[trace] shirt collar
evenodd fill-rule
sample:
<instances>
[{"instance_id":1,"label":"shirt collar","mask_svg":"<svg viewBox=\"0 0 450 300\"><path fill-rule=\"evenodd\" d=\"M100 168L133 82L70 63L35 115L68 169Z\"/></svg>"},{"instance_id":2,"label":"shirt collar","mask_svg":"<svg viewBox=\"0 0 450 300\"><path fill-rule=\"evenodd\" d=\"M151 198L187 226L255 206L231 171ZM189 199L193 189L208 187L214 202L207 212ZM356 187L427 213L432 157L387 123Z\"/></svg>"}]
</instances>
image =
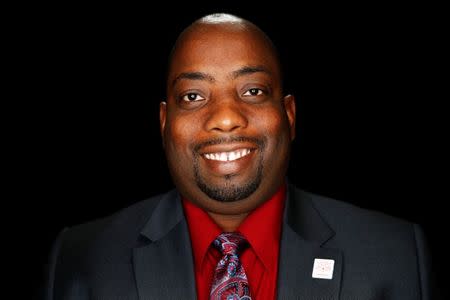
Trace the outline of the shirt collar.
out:
<instances>
[{"instance_id":1,"label":"shirt collar","mask_svg":"<svg viewBox=\"0 0 450 300\"><path fill-rule=\"evenodd\" d=\"M211 244L222 231L221 229L204 210L196 206L190 201L182 197L182 201L187 221L191 239L195 268L201 271L202 269L203 260Z\"/></svg>"},{"instance_id":2,"label":"shirt collar","mask_svg":"<svg viewBox=\"0 0 450 300\"><path fill-rule=\"evenodd\" d=\"M283 184L271 198L251 212L241 224L237 230L246 238L258 257L266 268L271 269L276 261L273 256L279 246L282 219L286 194L286 184ZM195 266L197 270L201 270L202 264L209 247L222 230L203 209L196 206L190 201L182 197L182 201L189 229L190 234Z\"/></svg>"},{"instance_id":3,"label":"shirt collar","mask_svg":"<svg viewBox=\"0 0 450 300\"><path fill-rule=\"evenodd\" d=\"M239 227L237 231L238 231L246 238L258 257L266 268L271 269L277 261L277 257L273 257L273 253L278 253L278 249L280 240L284 207L286 192L286 184L283 184L272 197L249 214Z\"/></svg>"}]
</instances>

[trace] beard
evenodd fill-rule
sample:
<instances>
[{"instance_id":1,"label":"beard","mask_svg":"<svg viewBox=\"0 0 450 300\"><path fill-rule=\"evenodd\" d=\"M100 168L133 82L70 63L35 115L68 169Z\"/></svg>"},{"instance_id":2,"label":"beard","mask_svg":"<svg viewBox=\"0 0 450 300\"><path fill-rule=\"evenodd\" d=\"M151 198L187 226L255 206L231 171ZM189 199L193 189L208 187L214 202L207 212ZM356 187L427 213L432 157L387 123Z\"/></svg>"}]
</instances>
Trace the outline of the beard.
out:
<instances>
[{"instance_id":1,"label":"beard","mask_svg":"<svg viewBox=\"0 0 450 300\"><path fill-rule=\"evenodd\" d=\"M220 185L215 185L208 183L202 175L199 169L199 156L197 150L196 152L194 162L194 171L195 181L198 188L210 198L220 202L235 202L247 198L256 191L262 181L263 171L263 154L259 157L256 173L249 181L239 185L233 182L233 178L237 175L231 174L223 176L225 183ZM259 145L262 154L266 143L262 140L256 139L251 139L251 141ZM204 143L194 148L199 149L204 144L217 144L223 142L223 140L217 140ZM231 141L237 141L250 140L249 138L233 138Z\"/></svg>"},{"instance_id":2,"label":"beard","mask_svg":"<svg viewBox=\"0 0 450 300\"><path fill-rule=\"evenodd\" d=\"M233 175L228 175L224 176L225 184L219 186L215 186L207 183L204 179L200 174L198 167L194 167L195 173L195 179L196 183L200 190L204 193L210 198L220 202L232 202L241 200L246 198L253 194L259 186L261 182L262 178L262 160L261 158L257 168L256 174L250 181L240 185L236 185L236 184L232 182Z\"/></svg>"}]
</instances>

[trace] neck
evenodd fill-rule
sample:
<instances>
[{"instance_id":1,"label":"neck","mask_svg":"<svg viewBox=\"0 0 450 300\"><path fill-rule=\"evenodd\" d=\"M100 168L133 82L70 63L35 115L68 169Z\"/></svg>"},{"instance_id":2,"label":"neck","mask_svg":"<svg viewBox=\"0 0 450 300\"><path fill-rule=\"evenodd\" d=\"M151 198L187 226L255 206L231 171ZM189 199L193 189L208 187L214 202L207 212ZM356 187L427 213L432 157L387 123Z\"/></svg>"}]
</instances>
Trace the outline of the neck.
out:
<instances>
[{"instance_id":1,"label":"neck","mask_svg":"<svg viewBox=\"0 0 450 300\"><path fill-rule=\"evenodd\" d=\"M218 214L210 212L208 212L209 215L220 228L225 232L234 232L244 220L247 217L248 213L246 213L235 215L228 215Z\"/></svg>"}]
</instances>

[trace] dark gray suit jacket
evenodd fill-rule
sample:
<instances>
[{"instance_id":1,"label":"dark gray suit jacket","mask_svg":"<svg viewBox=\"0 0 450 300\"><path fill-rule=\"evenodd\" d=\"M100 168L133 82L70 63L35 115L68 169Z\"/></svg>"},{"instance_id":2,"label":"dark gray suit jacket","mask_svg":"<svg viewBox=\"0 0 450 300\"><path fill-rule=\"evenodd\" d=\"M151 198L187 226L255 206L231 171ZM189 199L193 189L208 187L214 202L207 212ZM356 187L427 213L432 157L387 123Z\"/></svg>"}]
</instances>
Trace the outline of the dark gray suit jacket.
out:
<instances>
[{"instance_id":1,"label":"dark gray suit jacket","mask_svg":"<svg viewBox=\"0 0 450 300\"><path fill-rule=\"evenodd\" d=\"M362 299L366 300L385 299L431 299L430 263L423 234L418 226L383 214L362 209L352 205L301 191L290 185L282 230L279 264L278 288L278 299ZM172 191L138 203L107 218L67 229L62 232L55 243L50 259L46 299L196 299L196 294L191 245L186 221L178 193ZM332 279L312 278L314 258L335 260Z\"/></svg>"}]
</instances>

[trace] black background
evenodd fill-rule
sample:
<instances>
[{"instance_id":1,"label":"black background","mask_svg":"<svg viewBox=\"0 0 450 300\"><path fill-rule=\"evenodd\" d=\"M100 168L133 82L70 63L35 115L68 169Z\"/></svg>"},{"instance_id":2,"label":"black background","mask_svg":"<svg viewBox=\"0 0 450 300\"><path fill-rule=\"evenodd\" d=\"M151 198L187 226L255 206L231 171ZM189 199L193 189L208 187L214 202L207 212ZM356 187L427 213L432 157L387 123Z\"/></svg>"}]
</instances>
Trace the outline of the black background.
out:
<instances>
[{"instance_id":1,"label":"black background","mask_svg":"<svg viewBox=\"0 0 450 300\"><path fill-rule=\"evenodd\" d=\"M164 98L164 79L167 55L178 33L196 18L211 12L230 12L249 19L265 30L278 46L285 65L287 91L293 93L297 100L297 138L294 143L289 179L303 189L380 211L420 224L428 237L436 273L443 290L448 262L443 244L447 219L445 210L443 144L447 138L443 128L444 81L441 77L444 40L440 8L405 5L287 6L214 5L181 7L172 2L169 8L122 6L29 6L20 8L8 28L19 29L19 34L11 34L12 63L11 78L13 94L10 99L19 114L7 128L15 140L12 178L17 180L12 201L17 204L17 220L25 220L26 236L21 238L18 248L33 250L22 257L28 269L22 275L35 289L42 278L42 269L56 234L64 227L102 217L172 187L159 137L158 105Z\"/></svg>"}]
</instances>

